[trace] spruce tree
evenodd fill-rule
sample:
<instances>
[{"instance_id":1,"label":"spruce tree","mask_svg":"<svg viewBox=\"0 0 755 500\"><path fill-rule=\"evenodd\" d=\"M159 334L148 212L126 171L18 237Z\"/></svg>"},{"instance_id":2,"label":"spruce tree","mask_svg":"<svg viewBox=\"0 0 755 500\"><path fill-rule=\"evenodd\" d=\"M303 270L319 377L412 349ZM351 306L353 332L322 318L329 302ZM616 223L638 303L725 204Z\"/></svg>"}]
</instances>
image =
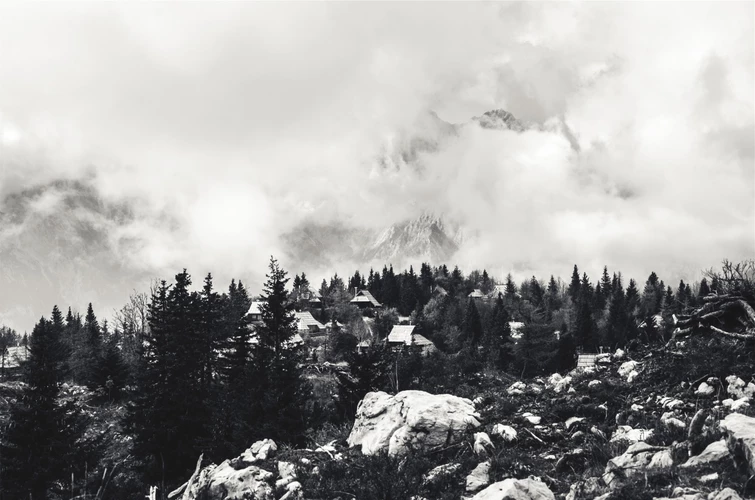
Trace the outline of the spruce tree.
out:
<instances>
[{"instance_id":1,"label":"spruce tree","mask_svg":"<svg viewBox=\"0 0 755 500\"><path fill-rule=\"evenodd\" d=\"M59 399L59 391L62 375L59 357L61 342L51 321L42 318L35 327L29 340L29 354L23 367L25 385L18 401L11 405L8 425L0 440L0 499L19 499L46 500L64 481L69 484L76 450L77 428L73 423L77 410L69 405L63 405Z\"/></svg>"},{"instance_id":2,"label":"spruce tree","mask_svg":"<svg viewBox=\"0 0 755 500\"><path fill-rule=\"evenodd\" d=\"M698 295L699 298L703 298L710 294L711 292L710 288L708 284L707 278L704 277L701 281L700 284L699 288Z\"/></svg>"},{"instance_id":3,"label":"spruce tree","mask_svg":"<svg viewBox=\"0 0 755 500\"><path fill-rule=\"evenodd\" d=\"M261 311L262 322L257 329L257 342L253 350L252 375L249 383L254 385L256 405L252 416L259 439L265 437L280 441L298 443L303 437L307 422L306 407L305 403L310 387L303 377L300 361L300 352L291 344L291 340L296 333L295 318L286 287L288 279L276 260L271 257L267 279L263 287Z\"/></svg>"},{"instance_id":4,"label":"spruce tree","mask_svg":"<svg viewBox=\"0 0 755 500\"><path fill-rule=\"evenodd\" d=\"M467 303L462 330L464 336L464 340L474 346L479 345L482 335L482 325L479 313L474 300L475 299L469 298Z\"/></svg>"},{"instance_id":5,"label":"spruce tree","mask_svg":"<svg viewBox=\"0 0 755 500\"><path fill-rule=\"evenodd\" d=\"M574 304L576 304L578 300L580 293L580 277L576 263L574 266L570 284L568 288L568 292L569 296Z\"/></svg>"},{"instance_id":6,"label":"spruce tree","mask_svg":"<svg viewBox=\"0 0 755 500\"><path fill-rule=\"evenodd\" d=\"M577 311L575 325L573 329L577 345L582 347L589 352L595 352L597 349L597 344L596 333L597 327L592 315L592 287L586 274L584 274L579 286L579 296L577 302Z\"/></svg>"},{"instance_id":7,"label":"spruce tree","mask_svg":"<svg viewBox=\"0 0 755 500\"><path fill-rule=\"evenodd\" d=\"M491 316L490 326L487 333L485 341L489 360L496 368L504 370L508 367L513 358L513 342L511 336L511 332L508 313L503 302L503 298L499 296L496 300Z\"/></svg>"}]
</instances>

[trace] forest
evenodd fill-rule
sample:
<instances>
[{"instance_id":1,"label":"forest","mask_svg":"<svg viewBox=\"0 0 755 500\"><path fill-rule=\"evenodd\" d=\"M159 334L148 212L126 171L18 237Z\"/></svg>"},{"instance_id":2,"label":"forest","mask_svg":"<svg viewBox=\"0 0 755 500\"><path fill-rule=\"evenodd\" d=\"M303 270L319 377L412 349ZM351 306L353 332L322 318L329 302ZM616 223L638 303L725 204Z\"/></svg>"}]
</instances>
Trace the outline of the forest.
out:
<instances>
[{"instance_id":1,"label":"forest","mask_svg":"<svg viewBox=\"0 0 755 500\"><path fill-rule=\"evenodd\" d=\"M54 304L49 315L41 317L28 336L3 326L0 330L3 381L0 385L0 499L143 498L150 486L157 486L161 499L187 479L200 456L216 463L240 453L256 440L270 438L294 449L326 443L351 425L357 405L366 393L377 390L393 393L413 389L471 397L490 379L507 381L574 369L578 352L607 352L639 345L662 345L671 338L677 323L725 285L722 273L707 271L699 282L668 285L654 272L640 283L606 267L593 279L574 266L569 280L531 278L518 283L509 275L499 281L482 269L465 273L457 267L422 265L418 273L411 267L398 273L390 266L345 278L335 275L314 290L304 273L291 276L271 257L263 289L256 296L238 279L220 292L208 273L198 288L185 268L170 281L155 282L149 291L134 293L112 321L99 320L91 303L84 314ZM385 338L398 323L408 323L436 346L431 353L386 348ZM302 333L304 346L296 349L288 342L297 332L295 311L307 311L328 328L324 336ZM357 290L368 290L383 307L361 309L349 302ZM254 300L260 303L261 320L253 324L247 312ZM11 352L25 352L20 366L5 368Z\"/></svg>"}]
</instances>

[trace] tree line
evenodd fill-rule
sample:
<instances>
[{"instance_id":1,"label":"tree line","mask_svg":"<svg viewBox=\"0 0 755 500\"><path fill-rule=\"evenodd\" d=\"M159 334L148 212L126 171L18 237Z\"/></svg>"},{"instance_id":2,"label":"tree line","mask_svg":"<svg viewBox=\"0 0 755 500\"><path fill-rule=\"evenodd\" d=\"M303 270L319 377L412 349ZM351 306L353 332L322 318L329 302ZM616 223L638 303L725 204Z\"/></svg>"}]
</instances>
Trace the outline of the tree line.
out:
<instances>
[{"instance_id":1,"label":"tree line","mask_svg":"<svg viewBox=\"0 0 755 500\"><path fill-rule=\"evenodd\" d=\"M313 302L308 277L296 274L289 291L287 273L272 258L260 298L261 322L252 326L246 313L253 301L243 282L234 280L220 293L208 273L200 290L192 290L192 278L185 269L170 282L160 281L147 293L135 293L110 324L98 320L91 303L83 317L69 309L65 315L55 305L49 318L41 317L27 339L28 354L19 388L0 424L0 499L72 498L96 489L103 468L125 467L121 496L126 499L144 491L145 485L158 485L162 497L187 478L200 454L215 462L234 456L258 439L269 438L299 446L326 424L341 424L353 418L356 403L370 390L396 391L410 388L463 391L485 372L522 376L572 369L577 348L592 351L602 346L612 349L635 342L662 342L670 332L670 316L696 306L700 297L717 290L715 279L692 285L681 282L675 292L652 272L641 291L633 279L625 286L621 273L605 271L594 283L575 266L569 284L551 276L547 281L531 278L517 284L509 274L500 285L484 270L465 274L457 267L422 265L418 274L411 268L395 273L391 265L364 275L357 272L345 281L336 275L320 284L320 303ZM350 371L337 374L337 384L320 395L304 372L310 353L293 347L290 341L297 332L293 310L306 310L331 326L327 359L347 361ZM404 316L418 332L432 340L437 349L425 357L416 351L395 352L384 347L383 339ZM111 463L108 453L113 435L91 433L93 419L107 408L115 414L128 450L128 464ZM365 312L348 303L356 289L369 290L385 307ZM4 345L22 343L22 337L3 329ZM72 394L82 385L91 393L84 406ZM356 350L358 339L369 339L370 349ZM468 297L473 290L480 290L487 298Z\"/></svg>"}]
</instances>

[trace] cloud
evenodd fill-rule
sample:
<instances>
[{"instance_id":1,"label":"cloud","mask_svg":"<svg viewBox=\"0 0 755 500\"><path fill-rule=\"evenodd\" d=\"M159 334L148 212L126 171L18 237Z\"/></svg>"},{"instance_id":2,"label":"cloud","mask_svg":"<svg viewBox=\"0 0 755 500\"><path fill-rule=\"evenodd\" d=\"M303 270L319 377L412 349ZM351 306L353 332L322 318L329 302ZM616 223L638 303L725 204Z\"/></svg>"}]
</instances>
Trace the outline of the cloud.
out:
<instances>
[{"instance_id":1,"label":"cloud","mask_svg":"<svg viewBox=\"0 0 755 500\"><path fill-rule=\"evenodd\" d=\"M279 236L306 218L380 227L427 210L445 213L465 226L471 242L458 257L461 264L504 272L567 274L575 261L594 273L605 263L641 278L654 268L680 274L755 253L753 166L753 6L749 3L367 3L233 3L218 3L2 5L0 15L0 197L58 179L83 179L105 202L128 205L131 217L115 222L108 231L114 251L129 265L164 275L184 266L199 272L252 273L258 279L270 254L282 254ZM465 126L436 153L419 153L420 167L381 160L399 158L407 137L437 137L425 114L433 109L450 122L463 122L492 108L503 108L540 127L521 134Z\"/></svg>"}]
</instances>

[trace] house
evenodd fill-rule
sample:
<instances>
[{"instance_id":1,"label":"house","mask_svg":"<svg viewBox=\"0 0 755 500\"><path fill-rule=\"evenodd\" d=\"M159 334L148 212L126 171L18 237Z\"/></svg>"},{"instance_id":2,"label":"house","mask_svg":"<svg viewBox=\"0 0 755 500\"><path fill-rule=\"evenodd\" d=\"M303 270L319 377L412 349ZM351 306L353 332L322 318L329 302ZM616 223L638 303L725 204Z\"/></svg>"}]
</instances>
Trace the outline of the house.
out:
<instances>
[{"instance_id":1,"label":"house","mask_svg":"<svg viewBox=\"0 0 755 500\"><path fill-rule=\"evenodd\" d=\"M505 285L501 284L502 285L495 285L493 290L487 295L487 298L491 300L495 300L500 296L498 295L505 296L506 294L505 289Z\"/></svg>"},{"instance_id":2,"label":"house","mask_svg":"<svg viewBox=\"0 0 755 500\"><path fill-rule=\"evenodd\" d=\"M295 312L296 323L298 332L317 333L325 333L327 327L315 319L310 312L305 311L303 312Z\"/></svg>"},{"instance_id":3,"label":"house","mask_svg":"<svg viewBox=\"0 0 755 500\"><path fill-rule=\"evenodd\" d=\"M423 354L427 354L435 350L434 344L429 340L423 336L414 332L416 325L394 325L386 340L387 345L393 349L402 349L406 347L419 349Z\"/></svg>"},{"instance_id":4,"label":"house","mask_svg":"<svg viewBox=\"0 0 755 500\"><path fill-rule=\"evenodd\" d=\"M476 289L468 295L469 298L478 299L482 299L486 297L486 296L480 289Z\"/></svg>"},{"instance_id":5,"label":"house","mask_svg":"<svg viewBox=\"0 0 755 500\"><path fill-rule=\"evenodd\" d=\"M448 295L448 294L447 290L439 285L436 285L432 291L432 296L435 297L444 297Z\"/></svg>"},{"instance_id":6,"label":"house","mask_svg":"<svg viewBox=\"0 0 755 500\"><path fill-rule=\"evenodd\" d=\"M261 321L261 312L260 307L263 302L257 301L253 301L246 315L249 316L252 323Z\"/></svg>"},{"instance_id":7,"label":"house","mask_svg":"<svg viewBox=\"0 0 755 500\"><path fill-rule=\"evenodd\" d=\"M381 308L382 306L374 297L369 291L365 290L361 290L356 293L354 298L349 302L354 305L355 305L361 309L364 308Z\"/></svg>"},{"instance_id":8,"label":"house","mask_svg":"<svg viewBox=\"0 0 755 500\"><path fill-rule=\"evenodd\" d=\"M306 302L312 307L318 307L322 304L320 293L316 291L312 291L308 289L299 292L299 300Z\"/></svg>"}]
</instances>

